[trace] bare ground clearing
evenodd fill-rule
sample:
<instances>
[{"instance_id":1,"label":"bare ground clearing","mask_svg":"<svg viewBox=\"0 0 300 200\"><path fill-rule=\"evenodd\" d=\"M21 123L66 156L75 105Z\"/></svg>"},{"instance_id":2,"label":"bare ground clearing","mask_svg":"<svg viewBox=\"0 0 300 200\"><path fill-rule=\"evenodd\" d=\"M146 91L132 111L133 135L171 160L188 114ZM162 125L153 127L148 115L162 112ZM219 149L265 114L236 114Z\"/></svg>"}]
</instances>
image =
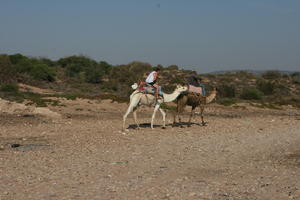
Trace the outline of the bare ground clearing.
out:
<instances>
[{"instance_id":1,"label":"bare ground clearing","mask_svg":"<svg viewBox=\"0 0 300 200\"><path fill-rule=\"evenodd\" d=\"M151 109L143 108L138 114L139 120L143 125L141 130L136 130L130 115L129 121L129 132L125 135L120 132L123 117L127 104L111 103L107 101L100 102L85 100L68 101L64 100L61 107L50 107L50 109L62 115L62 119L49 119L31 115L21 116L9 114L0 114L0 200L21 199L170 199L270 199L274 200L291 199L300 199L300 111L291 109L283 110L266 110L254 108L235 108L210 105L205 112L205 121L208 121L208 126L199 126L195 123L191 128L171 127L171 113L167 117L167 130L160 129L161 119L160 113L156 118L156 130L151 130L149 126Z\"/></svg>"}]
</instances>

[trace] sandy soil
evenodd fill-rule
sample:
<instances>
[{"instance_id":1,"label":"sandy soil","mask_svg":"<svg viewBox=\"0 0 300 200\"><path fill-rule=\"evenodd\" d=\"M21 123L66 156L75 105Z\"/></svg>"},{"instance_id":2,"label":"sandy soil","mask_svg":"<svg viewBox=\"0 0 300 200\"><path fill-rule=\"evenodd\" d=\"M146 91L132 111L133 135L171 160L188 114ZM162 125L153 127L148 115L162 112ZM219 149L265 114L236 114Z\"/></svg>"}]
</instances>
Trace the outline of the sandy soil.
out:
<instances>
[{"instance_id":1,"label":"sandy soil","mask_svg":"<svg viewBox=\"0 0 300 200\"><path fill-rule=\"evenodd\" d=\"M101 101L80 100L72 101L62 100L63 107L49 107L52 111L61 114L61 118L49 118L36 115L18 115L4 113L0 114L0 200L28 199L32 200L83 199L203 199L219 200L228 199L263 199L281 200L288 199L300 199L300 111L295 109L273 110L240 107L236 108L213 105L209 105L205 112L205 120L208 126L199 126L196 122L190 128L171 127L171 116L168 112L167 121L167 129L161 129L161 116L157 114L155 130L151 130L149 126L151 109L147 108L142 108L138 115L142 130L136 130L131 115L128 121L130 131L126 134L120 133L122 117L128 105Z\"/></svg>"}]
</instances>

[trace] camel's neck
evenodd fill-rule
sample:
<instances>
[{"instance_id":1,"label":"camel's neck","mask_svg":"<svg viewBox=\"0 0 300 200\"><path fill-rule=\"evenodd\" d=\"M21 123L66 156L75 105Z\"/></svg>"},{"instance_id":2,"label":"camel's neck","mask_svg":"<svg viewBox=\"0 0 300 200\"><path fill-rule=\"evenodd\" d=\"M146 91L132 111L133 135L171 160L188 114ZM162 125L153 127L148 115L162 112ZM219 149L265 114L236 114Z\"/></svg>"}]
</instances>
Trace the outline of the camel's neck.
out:
<instances>
[{"instance_id":1,"label":"camel's neck","mask_svg":"<svg viewBox=\"0 0 300 200\"><path fill-rule=\"evenodd\" d=\"M210 95L206 97L206 103L209 103L213 101L216 96L216 93L218 92L214 91L213 91Z\"/></svg>"},{"instance_id":2,"label":"camel's neck","mask_svg":"<svg viewBox=\"0 0 300 200\"><path fill-rule=\"evenodd\" d=\"M163 95L164 99L164 102L171 102L175 100L180 94L180 91L179 93L176 89L172 94L168 94L164 93Z\"/></svg>"}]
</instances>

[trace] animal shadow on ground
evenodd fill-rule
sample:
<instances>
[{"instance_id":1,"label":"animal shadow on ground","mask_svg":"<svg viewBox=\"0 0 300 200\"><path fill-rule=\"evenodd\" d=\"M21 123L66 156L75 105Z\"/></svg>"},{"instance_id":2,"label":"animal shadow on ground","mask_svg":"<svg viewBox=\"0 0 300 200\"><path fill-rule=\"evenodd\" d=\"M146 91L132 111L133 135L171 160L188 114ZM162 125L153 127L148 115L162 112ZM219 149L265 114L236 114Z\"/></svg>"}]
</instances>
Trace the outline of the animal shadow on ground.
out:
<instances>
[{"instance_id":1,"label":"animal shadow on ground","mask_svg":"<svg viewBox=\"0 0 300 200\"><path fill-rule=\"evenodd\" d=\"M140 126L138 127L143 128L150 128L151 127L151 123L143 123L138 125ZM130 124L127 129L138 129L137 125L135 124ZM163 126L161 125L155 125L154 123L153 128L158 128Z\"/></svg>"},{"instance_id":2,"label":"animal shadow on ground","mask_svg":"<svg viewBox=\"0 0 300 200\"><path fill-rule=\"evenodd\" d=\"M188 123L187 122L183 122L181 123L177 123L173 124L173 123L166 124L166 127L179 127L183 128L185 127L183 126L188 127ZM140 126L138 127L143 128L150 128L151 126L151 124L149 123L143 123L138 125ZM136 124L130 124L127 129L137 130L138 128ZM202 123L195 123L191 122L190 126L196 125L199 126L203 126ZM153 127L156 128L163 128L163 126L161 125L155 125L154 123ZM206 121L204 126L205 126L209 123L207 122Z\"/></svg>"},{"instance_id":3,"label":"animal shadow on ground","mask_svg":"<svg viewBox=\"0 0 300 200\"><path fill-rule=\"evenodd\" d=\"M198 123L192 122L190 124L187 122L180 122L182 123L177 122L175 123L170 124L170 126L175 127L185 128L186 127L190 127L194 125L201 126L206 126L208 125L208 121L207 123L206 121L204 125L202 123Z\"/></svg>"}]
</instances>

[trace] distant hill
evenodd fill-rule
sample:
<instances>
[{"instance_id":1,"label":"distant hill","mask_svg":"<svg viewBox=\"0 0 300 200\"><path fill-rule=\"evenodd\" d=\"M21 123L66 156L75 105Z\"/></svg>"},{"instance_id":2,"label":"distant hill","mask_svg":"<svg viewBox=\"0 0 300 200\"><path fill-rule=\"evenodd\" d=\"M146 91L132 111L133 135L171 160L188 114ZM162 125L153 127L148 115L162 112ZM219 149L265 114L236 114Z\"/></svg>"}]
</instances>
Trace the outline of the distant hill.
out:
<instances>
[{"instance_id":1,"label":"distant hill","mask_svg":"<svg viewBox=\"0 0 300 200\"><path fill-rule=\"evenodd\" d=\"M219 74L234 73L242 71L247 71L245 72L251 73L255 75L259 76L268 71L277 71L281 73L282 74L287 74L289 75L300 71L291 71L275 70L225 70L223 71L215 71L207 73L208 74Z\"/></svg>"},{"instance_id":2,"label":"distant hill","mask_svg":"<svg viewBox=\"0 0 300 200\"><path fill-rule=\"evenodd\" d=\"M179 69L176 65L165 67L160 65L154 66L148 63L136 61L127 64L117 65L112 65L104 61L98 62L88 57L74 55L74 56L65 57L55 61L45 58L33 58L18 54L10 55L4 54L0 55L0 98L8 100L21 102L26 100L39 106L47 106L47 104L54 104L58 105L59 101L52 101L45 97L54 95L71 99L75 99L76 97L87 98L109 98L118 101L128 101L133 88L129 87L134 83L145 79L148 73L155 68L161 68L158 84L162 86L164 92L171 93L178 84L186 84L186 77L192 70ZM218 88L218 98L217 102L224 105L230 105L240 102L249 101L259 103L263 106L271 104L276 106L281 105L292 105L300 108L300 72L291 71L261 70L224 70L201 74L202 82L205 85L208 95L213 88ZM24 84L29 88L33 86L47 90L55 91L55 94L36 93L34 90L24 91L21 85Z\"/></svg>"}]
</instances>

